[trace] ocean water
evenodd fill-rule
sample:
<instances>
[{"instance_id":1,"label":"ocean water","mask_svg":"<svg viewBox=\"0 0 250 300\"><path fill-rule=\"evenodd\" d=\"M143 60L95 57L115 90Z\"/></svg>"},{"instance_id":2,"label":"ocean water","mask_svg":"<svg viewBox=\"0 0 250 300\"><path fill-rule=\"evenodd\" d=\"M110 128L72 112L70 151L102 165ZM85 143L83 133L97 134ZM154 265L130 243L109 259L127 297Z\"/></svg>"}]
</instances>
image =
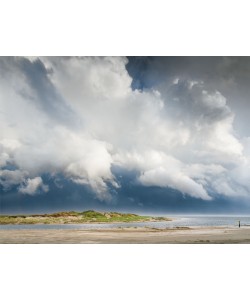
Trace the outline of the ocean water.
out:
<instances>
[{"instance_id":1,"label":"ocean water","mask_svg":"<svg viewBox=\"0 0 250 300\"><path fill-rule=\"evenodd\" d=\"M169 216L168 217L172 218L172 221L152 222L122 223L100 224L63 224L51 225L45 224L23 225L0 225L0 230L27 229L59 229L99 229L116 228L147 227L163 229L166 228L184 227L203 226L230 226L234 227L238 226L240 220L241 226L250 226L250 216L217 216L199 215L194 216L180 215Z\"/></svg>"}]
</instances>

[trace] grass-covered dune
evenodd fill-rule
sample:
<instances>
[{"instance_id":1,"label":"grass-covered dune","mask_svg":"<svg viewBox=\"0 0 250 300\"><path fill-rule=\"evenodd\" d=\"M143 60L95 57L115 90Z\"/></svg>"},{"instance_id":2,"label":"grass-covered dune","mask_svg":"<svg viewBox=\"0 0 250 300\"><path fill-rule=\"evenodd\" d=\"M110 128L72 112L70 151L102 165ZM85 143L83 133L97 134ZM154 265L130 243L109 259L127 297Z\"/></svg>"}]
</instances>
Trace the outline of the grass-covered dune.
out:
<instances>
[{"instance_id":1,"label":"grass-covered dune","mask_svg":"<svg viewBox=\"0 0 250 300\"><path fill-rule=\"evenodd\" d=\"M11 224L69 224L92 223L97 223L132 222L159 221L169 221L172 219L162 217L158 217L142 216L134 214L113 212L100 212L89 210L90 211L78 212L73 211L67 212L61 212L50 214L22 215L10 216L4 215L0 216L0 225Z\"/></svg>"}]
</instances>

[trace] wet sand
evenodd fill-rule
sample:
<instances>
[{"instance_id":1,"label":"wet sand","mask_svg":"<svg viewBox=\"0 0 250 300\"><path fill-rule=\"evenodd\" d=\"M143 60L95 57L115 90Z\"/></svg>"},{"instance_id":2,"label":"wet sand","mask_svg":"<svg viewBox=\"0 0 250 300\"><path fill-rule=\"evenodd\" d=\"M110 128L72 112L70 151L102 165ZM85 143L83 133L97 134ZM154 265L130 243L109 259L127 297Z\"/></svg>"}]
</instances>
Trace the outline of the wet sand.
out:
<instances>
[{"instance_id":1,"label":"wet sand","mask_svg":"<svg viewBox=\"0 0 250 300\"><path fill-rule=\"evenodd\" d=\"M163 229L141 228L110 229L90 230L54 230L50 229L36 230L31 229L9 230L0 230L0 243L3 244L191 244L195 243L216 244L229 244L240 243L245 244L250 243L250 227L243 227L239 228L235 227L190 227L186 228Z\"/></svg>"}]
</instances>

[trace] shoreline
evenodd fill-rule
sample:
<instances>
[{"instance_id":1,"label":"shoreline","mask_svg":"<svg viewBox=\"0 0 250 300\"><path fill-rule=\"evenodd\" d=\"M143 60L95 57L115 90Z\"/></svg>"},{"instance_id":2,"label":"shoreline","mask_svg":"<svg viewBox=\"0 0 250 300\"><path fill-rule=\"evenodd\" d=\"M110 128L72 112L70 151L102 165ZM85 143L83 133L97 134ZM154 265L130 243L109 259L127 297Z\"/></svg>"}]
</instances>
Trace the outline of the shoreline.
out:
<instances>
[{"instance_id":1,"label":"shoreline","mask_svg":"<svg viewBox=\"0 0 250 300\"><path fill-rule=\"evenodd\" d=\"M246 244L250 243L250 227L244 227L239 228L235 226L192 226L188 227L180 227L160 229L147 227L121 228L89 229L12 229L10 230L0 229L0 243L3 244L198 244L233 244L237 243Z\"/></svg>"},{"instance_id":2,"label":"shoreline","mask_svg":"<svg viewBox=\"0 0 250 300\"><path fill-rule=\"evenodd\" d=\"M15 225L15 226L24 225L32 226L33 225L82 225L87 224L85 225L94 224L116 224L137 223L145 223L150 222L155 223L166 222L170 222L174 220L176 220L172 218L169 218L165 220L158 220L154 219L144 220L126 221L114 221L108 222L92 221L77 223L73 222L61 223L60 222L54 223L46 223L42 222L38 223L0 223L0 226L4 226Z\"/></svg>"}]
</instances>

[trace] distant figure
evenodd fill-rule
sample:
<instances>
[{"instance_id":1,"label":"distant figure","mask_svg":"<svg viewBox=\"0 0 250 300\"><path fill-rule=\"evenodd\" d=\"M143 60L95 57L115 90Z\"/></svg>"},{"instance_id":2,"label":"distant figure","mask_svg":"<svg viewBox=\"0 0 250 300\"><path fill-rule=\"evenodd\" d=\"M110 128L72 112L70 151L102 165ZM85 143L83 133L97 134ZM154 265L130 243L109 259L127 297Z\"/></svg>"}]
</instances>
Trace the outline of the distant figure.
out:
<instances>
[{"instance_id":1,"label":"distant figure","mask_svg":"<svg viewBox=\"0 0 250 300\"><path fill-rule=\"evenodd\" d=\"M239 229L241 225L240 224L240 219L239 222Z\"/></svg>"}]
</instances>

